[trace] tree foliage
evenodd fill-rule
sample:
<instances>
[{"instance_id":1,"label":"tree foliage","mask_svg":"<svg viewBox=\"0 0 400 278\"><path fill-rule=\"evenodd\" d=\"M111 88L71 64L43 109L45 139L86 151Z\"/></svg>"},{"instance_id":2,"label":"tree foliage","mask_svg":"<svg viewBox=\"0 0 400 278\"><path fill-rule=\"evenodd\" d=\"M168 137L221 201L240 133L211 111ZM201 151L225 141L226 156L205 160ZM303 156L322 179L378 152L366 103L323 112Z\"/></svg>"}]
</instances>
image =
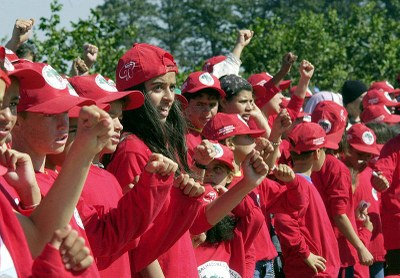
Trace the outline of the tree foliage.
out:
<instances>
[{"instance_id":1,"label":"tree foliage","mask_svg":"<svg viewBox=\"0 0 400 278\"><path fill-rule=\"evenodd\" d=\"M321 89L338 90L346 79L360 79L367 83L376 80L388 79L393 82L398 71L400 35L397 26L397 19L400 14L400 4L394 0L347 0L329 1L307 0L294 1L232 0L217 1L205 0L165 0L161 1L149 0L108 0L91 13L88 19L73 23L71 31L59 27L62 6L54 0L51 7L52 13L51 18L41 18L39 28L45 32L46 37L44 41L35 41L41 56L45 58L57 69L66 72L70 61L80 54L82 45L86 42L95 43L100 49L100 55L95 70L113 78L116 64L123 52L135 42L145 42L155 44L170 51L175 57L183 73L178 80L182 80L190 71L199 70L204 60L210 57L228 52L234 47L236 29L250 28L255 31L255 36L242 55L244 76L266 70L272 74L278 70L282 56L288 51L292 51L302 59L308 59L317 67L312 82ZM290 78L297 79L297 70L293 68Z\"/></svg>"}]
</instances>

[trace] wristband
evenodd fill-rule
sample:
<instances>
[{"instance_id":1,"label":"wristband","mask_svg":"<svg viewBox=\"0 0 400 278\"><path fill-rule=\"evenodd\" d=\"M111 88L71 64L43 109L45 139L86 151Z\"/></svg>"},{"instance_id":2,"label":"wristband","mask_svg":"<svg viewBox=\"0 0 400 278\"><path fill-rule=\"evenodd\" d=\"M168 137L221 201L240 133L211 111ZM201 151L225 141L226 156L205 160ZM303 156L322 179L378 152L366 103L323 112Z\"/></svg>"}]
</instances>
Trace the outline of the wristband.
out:
<instances>
[{"instance_id":1,"label":"wristband","mask_svg":"<svg viewBox=\"0 0 400 278\"><path fill-rule=\"evenodd\" d=\"M40 203L27 206L23 205L25 204L19 203L19 206L24 210L29 210L34 209L38 206L39 206Z\"/></svg>"},{"instance_id":2,"label":"wristband","mask_svg":"<svg viewBox=\"0 0 400 278\"><path fill-rule=\"evenodd\" d=\"M208 168L204 165L202 164L199 164L199 163L195 161L194 164L197 168L205 170Z\"/></svg>"},{"instance_id":3,"label":"wristband","mask_svg":"<svg viewBox=\"0 0 400 278\"><path fill-rule=\"evenodd\" d=\"M277 141L279 142L271 142L272 146L277 147L275 146L280 146L281 142L282 141Z\"/></svg>"}]
</instances>

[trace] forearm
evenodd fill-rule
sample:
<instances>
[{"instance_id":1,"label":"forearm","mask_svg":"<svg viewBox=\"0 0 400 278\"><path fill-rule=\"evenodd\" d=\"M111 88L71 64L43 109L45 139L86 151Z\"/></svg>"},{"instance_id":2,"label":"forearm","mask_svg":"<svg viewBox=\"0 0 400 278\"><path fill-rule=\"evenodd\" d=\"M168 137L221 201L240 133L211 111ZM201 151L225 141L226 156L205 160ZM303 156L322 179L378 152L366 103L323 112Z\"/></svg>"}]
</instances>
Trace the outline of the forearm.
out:
<instances>
[{"instance_id":1,"label":"forearm","mask_svg":"<svg viewBox=\"0 0 400 278\"><path fill-rule=\"evenodd\" d=\"M237 44L236 44L232 52L233 56L239 60L240 60L241 54L244 48L244 46L239 43Z\"/></svg>"},{"instance_id":2,"label":"forearm","mask_svg":"<svg viewBox=\"0 0 400 278\"><path fill-rule=\"evenodd\" d=\"M309 85L310 79L306 77L301 77L298 84L296 89L294 93L294 95L298 96L300 98L304 99Z\"/></svg>"},{"instance_id":3,"label":"forearm","mask_svg":"<svg viewBox=\"0 0 400 278\"><path fill-rule=\"evenodd\" d=\"M268 121L267 119L261 111L260 114L261 115L253 115L253 118L256 124L259 129L264 129L265 131L264 135L262 135L262 137L269 138L269 137L271 133L271 129L268 123Z\"/></svg>"},{"instance_id":4,"label":"forearm","mask_svg":"<svg viewBox=\"0 0 400 278\"><path fill-rule=\"evenodd\" d=\"M81 194L93 157L85 156L81 150L75 148L74 143L64 163L61 171L51 189L46 196L41 202L39 206L35 209L30 217L31 222L35 229L39 234L34 237L38 240L32 245L34 249L30 251L35 255L38 255L46 243L50 240L52 235L55 230L65 227L70 221L74 212L75 207Z\"/></svg>"},{"instance_id":5,"label":"forearm","mask_svg":"<svg viewBox=\"0 0 400 278\"><path fill-rule=\"evenodd\" d=\"M292 65L283 65L280 70L275 74L271 80L276 85L274 86L278 86L282 80L283 80L290 70L291 66Z\"/></svg>"},{"instance_id":6,"label":"forearm","mask_svg":"<svg viewBox=\"0 0 400 278\"><path fill-rule=\"evenodd\" d=\"M20 199L20 203L19 204L22 209L26 209L33 208L38 205L41 201L41 193L39 188L37 184L33 184L35 185L32 185L28 188L24 188L24 190L17 190L17 193Z\"/></svg>"},{"instance_id":7,"label":"forearm","mask_svg":"<svg viewBox=\"0 0 400 278\"><path fill-rule=\"evenodd\" d=\"M247 182L243 180L231 188L225 193L207 205L206 210L206 218L210 225L214 226L219 222L240 203L245 196L254 188L245 183Z\"/></svg>"},{"instance_id":8,"label":"forearm","mask_svg":"<svg viewBox=\"0 0 400 278\"><path fill-rule=\"evenodd\" d=\"M141 277L146 278L161 278L165 277L158 261L159 260L155 260L140 272Z\"/></svg>"},{"instance_id":9,"label":"forearm","mask_svg":"<svg viewBox=\"0 0 400 278\"><path fill-rule=\"evenodd\" d=\"M354 248L358 251L366 246L364 246L364 245L358 236L351 223L347 215L345 214L341 214L333 217L335 224L339 230L346 238Z\"/></svg>"},{"instance_id":10,"label":"forearm","mask_svg":"<svg viewBox=\"0 0 400 278\"><path fill-rule=\"evenodd\" d=\"M5 47L13 51L14 52L16 51L21 44L22 43L20 43L14 39L11 38L6 44Z\"/></svg>"}]
</instances>

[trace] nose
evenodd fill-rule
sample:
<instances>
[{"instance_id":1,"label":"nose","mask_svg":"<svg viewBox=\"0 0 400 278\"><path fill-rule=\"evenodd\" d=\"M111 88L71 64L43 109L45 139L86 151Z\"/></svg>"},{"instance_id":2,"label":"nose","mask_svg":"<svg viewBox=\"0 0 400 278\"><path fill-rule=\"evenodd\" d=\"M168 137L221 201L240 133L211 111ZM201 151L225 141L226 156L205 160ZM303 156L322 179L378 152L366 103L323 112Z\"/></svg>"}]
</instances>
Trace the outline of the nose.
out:
<instances>
[{"instance_id":1,"label":"nose","mask_svg":"<svg viewBox=\"0 0 400 278\"><path fill-rule=\"evenodd\" d=\"M13 116L11 111L9 107L7 107L0 110L0 121L6 123L10 122L12 120L12 116Z\"/></svg>"},{"instance_id":2,"label":"nose","mask_svg":"<svg viewBox=\"0 0 400 278\"><path fill-rule=\"evenodd\" d=\"M115 118L114 121L114 130L118 132L120 132L123 128L123 126L120 121L119 118Z\"/></svg>"},{"instance_id":3,"label":"nose","mask_svg":"<svg viewBox=\"0 0 400 278\"><path fill-rule=\"evenodd\" d=\"M175 93L173 89L170 89L169 87L165 90L163 99L166 100L170 102L173 102L174 101Z\"/></svg>"},{"instance_id":4,"label":"nose","mask_svg":"<svg viewBox=\"0 0 400 278\"><path fill-rule=\"evenodd\" d=\"M57 114L57 129L60 130L68 130L69 126L69 122L68 113L67 112L63 113Z\"/></svg>"}]
</instances>

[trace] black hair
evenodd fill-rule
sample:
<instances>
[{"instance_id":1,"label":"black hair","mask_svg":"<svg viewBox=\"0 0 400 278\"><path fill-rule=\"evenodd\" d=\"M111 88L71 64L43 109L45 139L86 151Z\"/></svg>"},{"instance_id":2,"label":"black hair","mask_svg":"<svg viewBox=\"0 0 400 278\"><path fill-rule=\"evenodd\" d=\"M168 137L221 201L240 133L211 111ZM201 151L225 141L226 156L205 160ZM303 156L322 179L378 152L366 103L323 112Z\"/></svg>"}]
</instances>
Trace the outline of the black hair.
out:
<instances>
[{"instance_id":1,"label":"black hair","mask_svg":"<svg viewBox=\"0 0 400 278\"><path fill-rule=\"evenodd\" d=\"M204 95L208 95L209 97L213 97L217 100L218 100L220 99L220 95L218 91L217 91L213 89L207 88L198 91L194 93L185 93L181 94L190 102L190 100L202 97Z\"/></svg>"},{"instance_id":2,"label":"black hair","mask_svg":"<svg viewBox=\"0 0 400 278\"><path fill-rule=\"evenodd\" d=\"M224 76L220 79L221 83L221 87L225 92L226 94L225 99L228 101L232 100L234 96L241 92L241 91L245 90L249 91L253 93L253 89L251 84L245 79L239 76L232 74Z\"/></svg>"},{"instance_id":3,"label":"black hair","mask_svg":"<svg viewBox=\"0 0 400 278\"><path fill-rule=\"evenodd\" d=\"M290 151L291 157L294 162L297 161L301 161L309 159L315 151L316 150L310 150L312 151L307 151L300 153L300 154L293 151Z\"/></svg>"},{"instance_id":4,"label":"black hair","mask_svg":"<svg viewBox=\"0 0 400 278\"><path fill-rule=\"evenodd\" d=\"M16 51L15 52L18 57L22 59L27 57L28 55L32 55L33 59L33 62L35 62L36 58L36 50L34 45L28 41L27 42L18 47Z\"/></svg>"},{"instance_id":5,"label":"black hair","mask_svg":"<svg viewBox=\"0 0 400 278\"><path fill-rule=\"evenodd\" d=\"M179 164L181 170L187 173L190 173L190 169L187 162L187 149L185 135L187 131L186 122L179 105L176 100L172 105L167 118L165 124L160 121L158 112L151 102L149 95L145 89L144 83L143 83L126 90L138 90L144 93L145 99L144 104L140 107L136 109L123 111L123 116L122 123L125 132L129 132L134 134L146 144L152 152L162 154L171 159Z\"/></svg>"},{"instance_id":6,"label":"black hair","mask_svg":"<svg viewBox=\"0 0 400 278\"><path fill-rule=\"evenodd\" d=\"M225 216L223 219L210 229L206 232L206 242L213 244L219 243L220 242L232 240L234 237L234 230L236 226L237 222L237 219L233 216Z\"/></svg>"}]
</instances>

